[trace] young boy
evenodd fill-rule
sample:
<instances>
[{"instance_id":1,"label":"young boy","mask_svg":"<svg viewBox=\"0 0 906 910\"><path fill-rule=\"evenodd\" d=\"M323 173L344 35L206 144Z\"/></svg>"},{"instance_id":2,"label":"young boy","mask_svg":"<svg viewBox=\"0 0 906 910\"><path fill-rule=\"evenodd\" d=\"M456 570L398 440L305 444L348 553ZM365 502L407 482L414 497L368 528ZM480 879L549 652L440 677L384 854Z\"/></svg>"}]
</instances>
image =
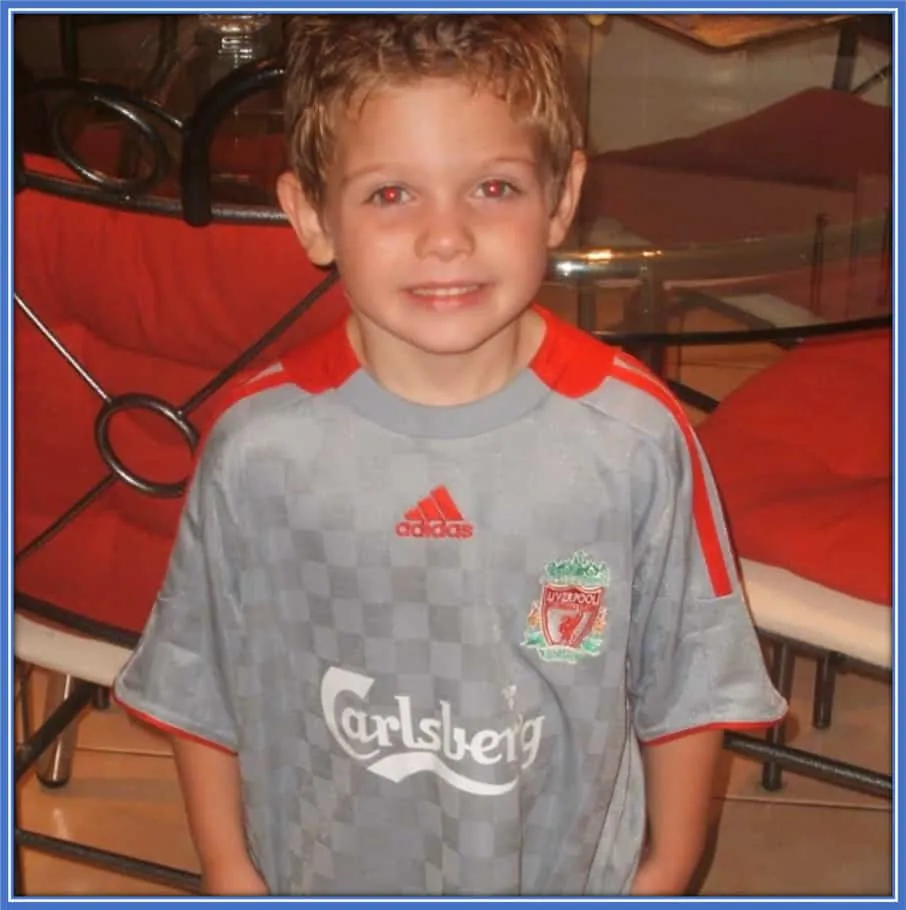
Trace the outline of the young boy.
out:
<instances>
[{"instance_id":1,"label":"young boy","mask_svg":"<svg viewBox=\"0 0 906 910\"><path fill-rule=\"evenodd\" d=\"M775 723L786 707L769 682L740 591L709 470L680 406L644 368L533 305L550 249L564 240L578 200L585 164L565 89L563 40L554 19L528 15L339 15L302 18L289 49L286 104L292 171L279 180L279 201L312 261L338 267L352 310L341 322L249 383L211 430L191 487L167 577L139 648L117 682L116 695L131 710L170 730L206 888L213 893L372 893L679 894L700 858L722 728Z\"/></svg>"}]
</instances>

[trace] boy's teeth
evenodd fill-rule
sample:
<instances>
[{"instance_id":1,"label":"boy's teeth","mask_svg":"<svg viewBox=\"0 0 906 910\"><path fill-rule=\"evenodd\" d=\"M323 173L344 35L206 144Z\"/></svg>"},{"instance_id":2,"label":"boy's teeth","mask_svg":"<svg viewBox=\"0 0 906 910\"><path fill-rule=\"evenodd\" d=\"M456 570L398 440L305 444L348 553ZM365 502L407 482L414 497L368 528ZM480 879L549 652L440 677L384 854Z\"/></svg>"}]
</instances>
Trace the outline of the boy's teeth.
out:
<instances>
[{"instance_id":1,"label":"boy's teeth","mask_svg":"<svg viewBox=\"0 0 906 910\"><path fill-rule=\"evenodd\" d=\"M455 296L471 292L477 289L477 285L470 286L450 287L426 288L416 288L413 292L418 295L423 296Z\"/></svg>"}]
</instances>

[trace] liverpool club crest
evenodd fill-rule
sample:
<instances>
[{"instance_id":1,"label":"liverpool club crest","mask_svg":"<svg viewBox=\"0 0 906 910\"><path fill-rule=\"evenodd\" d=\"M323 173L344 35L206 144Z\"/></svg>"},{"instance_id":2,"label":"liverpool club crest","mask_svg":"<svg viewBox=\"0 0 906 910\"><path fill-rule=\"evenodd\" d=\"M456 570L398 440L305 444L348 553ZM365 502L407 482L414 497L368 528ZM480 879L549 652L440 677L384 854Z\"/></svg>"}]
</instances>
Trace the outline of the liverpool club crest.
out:
<instances>
[{"instance_id":1,"label":"liverpool club crest","mask_svg":"<svg viewBox=\"0 0 906 910\"><path fill-rule=\"evenodd\" d=\"M610 574L606 563L593 561L585 552L579 551L566 560L558 560L548 563L540 580L540 598L532 604L522 644L537 651L542 660L576 663L580 657L600 655L606 615L604 593L609 584Z\"/></svg>"}]
</instances>

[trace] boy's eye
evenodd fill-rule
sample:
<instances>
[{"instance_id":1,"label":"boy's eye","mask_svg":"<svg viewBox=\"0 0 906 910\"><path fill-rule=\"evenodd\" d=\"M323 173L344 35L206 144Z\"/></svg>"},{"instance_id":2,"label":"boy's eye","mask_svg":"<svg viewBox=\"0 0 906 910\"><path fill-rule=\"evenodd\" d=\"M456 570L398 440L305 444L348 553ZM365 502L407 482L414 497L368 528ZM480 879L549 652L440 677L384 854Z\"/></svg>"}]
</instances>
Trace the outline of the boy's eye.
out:
<instances>
[{"instance_id":1,"label":"boy's eye","mask_svg":"<svg viewBox=\"0 0 906 910\"><path fill-rule=\"evenodd\" d=\"M511 183L505 180L499 179L493 179L482 182L479 187L479 195L485 198L492 199L499 199L508 197L518 192L515 186Z\"/></svg>"},{"instance_id":2,"label":"boy's eye","mask_svg":"<svg viewBox=\"0 0 906 910\"><path fill-rule=\"evenodd\" d=\"M406 200L409 196L403 187L396 185L388 185L379 188L370 196L368 201L379 206L390 206L398 204Z\"/></svg>"}]
</instances>

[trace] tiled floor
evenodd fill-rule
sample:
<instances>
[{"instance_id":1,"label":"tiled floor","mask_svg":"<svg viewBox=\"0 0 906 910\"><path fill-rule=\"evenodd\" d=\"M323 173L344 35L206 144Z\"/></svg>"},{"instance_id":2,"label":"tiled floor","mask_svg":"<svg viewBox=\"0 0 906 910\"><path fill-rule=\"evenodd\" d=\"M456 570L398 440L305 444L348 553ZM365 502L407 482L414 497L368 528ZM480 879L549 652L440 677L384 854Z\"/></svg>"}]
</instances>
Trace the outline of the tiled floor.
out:
<instances>
[{"instance_id":1,"label":"tiled floor","mask_svg":"<svg viewBox=\"0 0 906 910\"><path fill-rule=\"evenodd\" d=\"M891 893L891 811L889 802L787 773L782 790L770 793L762 789L756 762L726 753L714 796L712 844L698 878L700 893L708 895L883 895ZM27 828L65 838L73 838L177 867L195 870L196 862L187 830L172 759L166 741L154 732L138 726L115 708L88 713L81 722L71 784L62 789L46 790L31 776L25 783L22 796L22 824ZM887 682L847 673L839 679L832 728L821 732L810 727L811 660L797 659L793 713L797 729L795 742L809 749L886 772L890 769L891 692ZM29 894L167 894L167 889L26 850L24 872ZM764 344L741 347L687 351L680 366L683 379L719 398L778 354ZM36 675L33 705L42 705L43 678Z\"/></svg>"}]
</instances>

